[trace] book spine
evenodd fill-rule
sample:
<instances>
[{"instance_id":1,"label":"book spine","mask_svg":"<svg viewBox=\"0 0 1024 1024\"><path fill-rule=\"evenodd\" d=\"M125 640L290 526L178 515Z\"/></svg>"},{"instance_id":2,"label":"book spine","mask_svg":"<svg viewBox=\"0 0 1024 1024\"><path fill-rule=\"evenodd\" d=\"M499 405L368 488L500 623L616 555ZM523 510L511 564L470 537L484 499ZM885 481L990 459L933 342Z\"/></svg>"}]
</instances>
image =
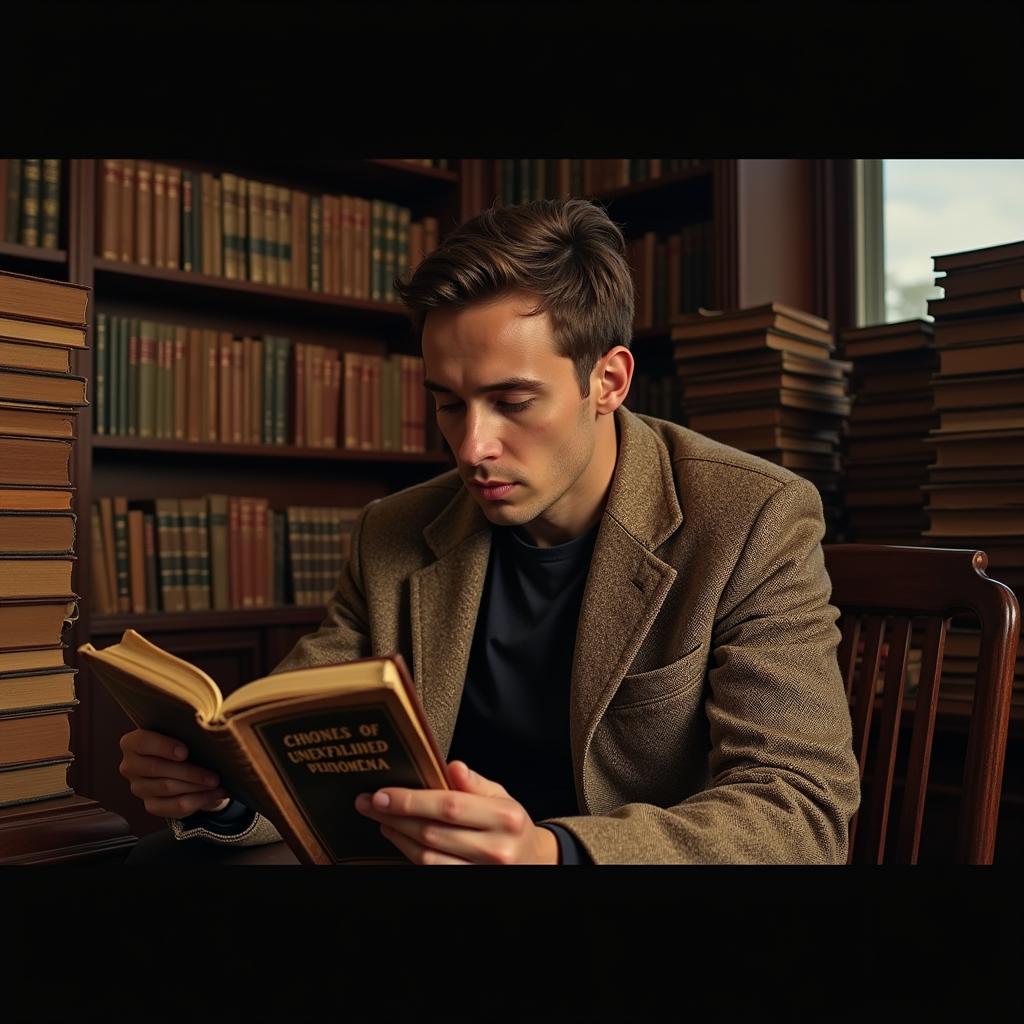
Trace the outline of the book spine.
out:
<instances>
[{"instance_id":1,"label":"book spine","mask_svg":"<svg viewBox=\"0 0 1024 1024\"><path fill-rule=\"evenodd\" d=\"M243 387L244 339L236 339L231 342L230 359L230 374L231 396L230 408L231 410L230 439L233 444L241 444L243 440L243 417L246 411L245 404L246 389Z\"/></svg>"},{"instance_id":2,"label":"book spine","mask_svg":"<svg viewBox=\"0 0 1024 1024\"><path fill-rule=\"evenodd\" d=\"M248 196L248 213L249 225L248 246L249 268L249 280L255 283L265 283L264 262L263 208L262 183L253 180L247 182Z\"/></svg>"},{"instance_id":3,"label":"book spine","mask_svg":"<svg viewBox=\"0 0 1024 1024\"><path fill-rule=\"evenodd\" d=\"M188 328L177 324L174 328L174 422L173 437L177 440L184 440L186 436L186 428L189 424L187 407L190 381L188 373L189 365L186 359L186 352L191 350L192 346L188 346Z\"/></svg>"},{"instance_id":4,"label":"book spine","mask_svg":"<svg viewBox=\"0 0 1024 1024\"><path fill-rule=\"evenodd\" d=\"M190 271L196 269L193 263L193 244L194 222L193 212L194 196L193 174L184 170L181 174L181 191L182 195L181 214L181 270Z\"/></svg>"},{"instance_id":5,"label":"book spine","mask_svg":"<svg viewBox=\"0 0 1024 1024\"><path fill-rule=\"evenodd\" d=\"M277 512L272 512L273 547L273 605L280 607L286 603L285 584L285 544L284 521L283 516Z\"/></svg>"},{"instance_id":6,"label":"book spine","mask_svg":"<svg viewBox=\"0 0 1024 1024\"><path fill-rule=\"evenodd\" d=\"M277 339L268 335L263 338L262 379L262 384L264 400L262 406L261 443L265 445L274 444L275 404L276 398L275 375L277 363L276 356Z\"/></svg>"},{"instance_id":7,"label":"book spine","mask_svg":"<svg viewBox=\"0 0 1024 1024\"><path fill-rule=\"evenodd\" d=\"M181 269L182 193L182 170L175 166L167 166L166 171L166 188L164 221L166 233L165 246L165 267L169 269Z\"/></svg>"},{"instance_id":8,"label":"book spine","mask_svg":"<svg viewBox=\"0 0 1024 1024\"><path fill-rule=\"evenodd\" d=\"M267 392L264 388L264 365L263 342L259 339L253 339L251 343L249 368L250 372L248 385L250 390L250 414L248 443L258 445L262 443L262 437L264 413L264 400Z\"/></svg>"},{"instance_id":9,"label":"book spine","mask_svg":"<svg viewBox=\"0 0 1024 1024\"><path fill-rule=\"evenodd\" d=\"M110 596L108 577L106 569L106 559L103 547L103 533L101 523L101 516L99 503L94 501L90 527L91 537L91 549L92 565L91 569L93 590L95 602L95 611L100 614L109 614L116 610Z\"/></svg>"},{"instance_id":10,"label":"book spine","mask_svg":"<svg viewBox=\"0 0 1024 1024\"><path fill-rule=\"evenodd\" d=\"M56 250L58 246L60 211L60 187L61 163L59 159L43 159L42 164L41 235L40 240L41 247Z\"/></svg>"},{"instance_id":11,"label":"book spine","mask_svg":"<svg viewBox=\"0 0 1024 1024\"><path fill-rule=\"evenodd\" d=\"M39 246L39 223L41 183L41 159L23 159L22 164L22 190L21 203L20 242L25 245Z\"/></svg>"},{"instance_id":12,"label":"book spine","mask_svg":"<svg viewBox=\"0 0 1024 1024\"><path fill-rule=\"evenodd\" d=\"M293 259L291 238L292 226L292 202L291 191L284 187L278 187L277 194L278 213L279 279L278 283L283 286L291 287L293 270Z\"/></svg>"},{"instance_id":13,"label":"book spine","mask_svg":"<svg viewBox=\"0 0 1024 1024\"><path fill-rule=\"evenodd\" d=\"M359 421L359 385L360 381L359 354L347 351L343 353L344 375L344 393L342 405L342 414L344 425L344 448L353 450L359 447L358 429Z\"/></svg>"},{"instance_id":14,"label":"book spine","mask_svg":"<svg viewBox=\"0 0 1024 1024\"><path fill-rule=\"evenodd\" d=\"M129 558L128 520L127 500L122 496L115 496L113 500L113 519L115 554L115 564L118 610L124 612L131 611L131 600Z\"/></svg>"},{"instance_id":15,"label":"book spine","mask_svg":"<svg viewBox=\"0 0 1024 1024\"><path fill-rule=\"evenodd\" d=\"M245 608L253 607L253 499L242 496L239 500L239 521L240 581L239 585L241 606Z\"/></svg>"},{"instance_id":16,"label":"book spine","mask_svg":"<svg viewBox=\"0 0 1024 1024\"><path fill-rule=\"evenodd\" d=\"M335 260L334 237L334 219L333 214L335 197L325 194L321 199L320 209L321 213L320 236L321 241L322 287L323 293L334 294L334 268Z\"/></svg>"},{"instance_id":17,"label":"book spine","mask_svg":"<svg viewBox=\"0 0 1024 1024\"><path fill-rule=\"evenodd\" d=\"M121 177L119 230L118 234L120 259L124 262L132 262L135 257L135 190L136 162L133 158L121 161Z\"/></svg>"},{"instance_id":18,"label":"book spine","mask_svg":"<svg viewBox=\"0 0 1024 1024\"><path fill-rule=\"evenodd\" d=\"M203 360L202 333L200 328L188 327L186 332L184 358L185 362L185 379L187 383L182 387L185 392L185 438L192 443L198 443L203 438L205 385L204 376L205 365Z\"/></svg>"},{"instance_id":19,"label":"book spine","mask_svg":"<svg viewBox=\"0 0 1024 1024\"><path fill-rule=\"evenodd\" d=\"M242 339L241 376L241 442L246 444L251 443L251 423L253 399L251 377L252 349L252 339L247 337Z\"/></svg>"},{"instance_id":20,"label":"book spine","mask_svg":"<svg viewBox=\"0 0 1024 1024\"><path fill-rule=\"evenodd\" d=\"M153 195L152 188L153 166L151 162L140 160L137 166L137 179L135 215L135 229L136 261L143 266L150 266L152 262L152 205Z\"/></svg>"},{"instance_id":21,"label":"book spine","mask_svg":"<svg viewBox=\"0 0 1024 1024\"><path fill-rule=\"evenodd\" d=\"M274 378L275 390L274 413L274 429L273 442L277 445L286 445L288 441L286 428L288 421L288 411L287 403L290 390L288 386L289 349L291 342L286 338L276 338L274 353L276 366Z\"/></svg>"},{"instance_id":22,"label":"book spine","mask_svg":"<svg viewBox=\"0 0 1024 1024\"><path fill-rule=\"evenodd\" d=\"M152 215L152 264L158 268L166 268L169 264L169 259L167 235L167 168L163 165L158 163L152 165L152 193L151 197Z\"/></svg>"},{"instance_id":23,"label":"book spine","mask_svg":"<svg viewBox=\"0 0 1024 1024\"><path fill-rule=\"evenodd\" d=\"M218 440L222 443L229 443L232 439L232 389L231 385L232 345L232 336L227 332L219 332L218 337L219 373L218 418Z\"/></svg>"},{"instance_id":24,"label":"book spine","mask_svg":"<svg viewBox=\"0 0 1024 1024\"><path fill-rule=\"evenodd\" d=\"M287 207L289 230L289 279L291 288L304 289L309 286L303 276L302 247L302 234L303 194L297 190L290 190L288 194Z\"/></svg>"},{"instance_id":25,"label":"book spine","mask_svg":"<svg viewBox=\"0 0 1024 1024\"><path fill-rule=\"evenodd\" d=\"M128 351L127 378L127 396L126 425L128 436L136 436L138 432L139 363L140 359L141 330L140 321L133 318L130 322L130 329Z\"/></svg>"},{"instance_id":26,"label":"book spine","mask_svg":"<svg viewBox=\"0 0 1024 1024\"><path fill-rule=\"evenodd\" d=\"M143 516L143 531L145 563L146 610L153 611L160 610L158 591L159 575L156 558L156 536L155 519L153 514L146 512Z\"/></svg>"},{"instance_id":27,"label":"book spine","mask_svg":"<svg viewBox=\"0 0 1024 1024\"><path fill-rule=\"evenodd\" d=\"M208 272L218 276L223 276L223 269L222 204L223 200L221 179L211 176L211 221L210 225L211 243L211 267Z\"/></svg>"},{"instance_id":28,"label":"book spine","mask_svg":"<svg viewBox=\"0 0 1024 1024\"><path fill-rule=\"evenodd\" d=\"M398 236L399 232L398 225L399 214L397 205L388 201L384 206L384 278L382 282L382 296L385 302L394 302L397 298L397 294L394 288L394 280L398 272L399 267Z\"/></svg>"},{"instance_id":29,"label":"book spine","mask_svg":"<svg viewBox=\"0 0 1024 1024\"><path fill-rule=\"evenodd\" d=\"M308 228L309 234L309 269L308 286L311 291L318 292L322 291L321 258L321 197L311 196L309 206Z\"/></svg>"},{"instance_id":30,"label":"book spine","mask_svg":"<svg viewBox=\"0 0 1024 1024\"><path fill-rule=\"evenodd\" d=\"M278 219L276 186L263 182L262 189L263 197L264 267L266 284L275 285L279 282L279 250L277 238L277 223Z\"/></svg>"},{"instance_id":31,"label":"book spine","mask_svg":"<svg viewBox=\"0 0 1024 1024\"><path fill-rule=\"evenodd\" d=\"M294 428L294 445L298 447L305 447L306 443L305 416L306 403L305 398L305 356L306 348L305 344L296 342L294 346L294 360L295 368L293 388Z\"/></svg>"},{"instance_id":32,"label":"book spine","mask_svg":"<svg viewBox=\"0 0 1024 1024\"><path fill-rule=\"evenodd\" d=\"M146 611L145 566L143 512L137 509L127 511L128 554L130 581L130 607L132 612L137 613Z\"/></svg>"},{"instance_id":33,"label":"book spine","mask_svg":"<svg viewBox=\"0 0 1024 1024\"><path fill-rule=\"evenodd\" d=\"M253 565L252 578L252 606L257 607L265 607L268 603L266 599L267 583L267 571L266 548L267 538L266 529L267 499L259 498L251 501L252 523L252 561Z\"/></svg>"},{"instance_id":34,"label":"book spine","mask_svg":"<svg viewBox=\"0 0 1024 1024\"><path fill-rule=\"evenodd\" d=\"M201 438L208 442L216 442L219 437L218 427L220 386L219 381L219 354L217 333L211 329L202 329L204 362L206 373L203 383L204 403L203 401Z\"/></svg>"},{"instance_id":35,"label":"book spine","mask_svg":"<svg viewBox=\"0 0 1024 1024\"><path fill-rule=\"evenodd\" d=\"M94 389L93 429L96 434L101 436L108 434L106 381L108 376L107 360L108 336L109 319L107 314L99 313L96 318L95 341L95 355L93 375Z\"/></svg>"},{"instance_id":36,"label":"book spine","mask_svg":"<svg viewBox=\"0 0 1024 1024\"><path fill-rule=\"evenodd\" d=\"M124 437L128 432L129 400L128 390L129 372L129 345L131 333L137 329L127 317L117 317L118 329L116 333L117 345L117 360L111 364L111 380L116 383L116 402L115 407L117 418L116 433Z\"/></svg>"},{"instance_id":37,"label":"book spine","mask_svg":"<svg viewBox=\"0 0 1024 1024\"><path fill-rule=\"evenodd\" d=\"M241 608L240 582L241 562L241 555L239 543L240 537L240 499L232 495L228 500L228 538L229 560L229 596L231 608Z\"/></svg>"},{"instance_id":38,"label":"book spine","mask_svg":"<svg viewBox=\"0 0 1024 1024\"><path fill-rule=\"evenodd\" d=\"M208 172L202 172L199 177L200 194L200 257L199 268L201 272L208 275L212 275L214 266L213 251L214 236L213 227L213 175Z\"/></svg>"},{"instance_id":39,"label":"book spine","mask_svg":"<svg viewBox=\"0 0 1024 1024\"><path fill-rule=\"evenodd\" d=\"M224 610L232 607L229 542L229 498L225 495L207 495L209 545L211 572L211 582L210 589L213 609Z\"/></svg>"},{"instance_id":40,"label":"book spine","mask_svg":"<svg viewBox=\"0 0 1024 1024\"><path fill-rule=\"evenodd\" d=\"M238 209L238 193L237 176L224 172L221 177L223 273L227 279L236 280L240 278L239 266Z\"/></svg>"},{"instance_id":41,"label":"book spine","mask_svg":"<svg viewBox=\"0 0 1024 1024\"><path fill-rule=\"evenodd\" d=\"M136 425L138 436L142 438L150 438L156 436L156 407L157 391L156 370L157 342L155 336L155 323L143 320L140 325L140 336L137 345L138 403L132 420Z\"/></svg>"},{"instance_id":42,"label":"book spine","mask_svg":"<svg viewBox=\"0 0 1024 1024\"><path fill-rule=\"evenodd\" d=\"M354 255L354 232L353 197L344 194L340 197L341 267L341 295L348 297L354 296L354 274L355 270Z\"/></svg>"},{"instance_id":43,"label":"book spine","mask_svg":"<svg viewBox=\"0 0 1024 1024\"><path fill-rule=\"evenodd\" d=\"M375 301L382 301L384 296L383 286L384 256L384 221L383 202L379 200L371 200L370 232L371 250L370 283L371 287L371 299Z\"/></svg>"}]
</instances>

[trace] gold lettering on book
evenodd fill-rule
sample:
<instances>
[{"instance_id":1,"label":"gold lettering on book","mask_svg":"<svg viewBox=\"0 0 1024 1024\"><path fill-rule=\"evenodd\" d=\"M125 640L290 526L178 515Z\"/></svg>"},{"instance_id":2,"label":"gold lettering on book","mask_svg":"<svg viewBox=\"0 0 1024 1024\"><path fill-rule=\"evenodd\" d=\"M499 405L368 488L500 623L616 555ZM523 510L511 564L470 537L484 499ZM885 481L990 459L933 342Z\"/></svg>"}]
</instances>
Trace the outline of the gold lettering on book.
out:
<instances>
[{"instance_id":1,"label":"gold lettering on book","mask_svg":"<svg viewBox=\"0 0 1024 1024\"><path fill-rule=\"evenodd\" d=\"M354 757L361 754L384 753L389 749L386 741L372 741L314 747L288 751L288 757L291 762L296 764L304 762Z\"/></svg>"},{"instance_id":2,"label":"gold lettering on book","mask_svg":"<svg viewBox=\"0 0 1024 1024\"><path fill-rule=\"evenodd\" d=\"M327 729L315 730L308 732L302 732L285 735L283 739L284 745L290 748L321 743L327 740L346 740L351 738L351 731L346 725Z\"/></svg>"},{"instance_id":3,"label":"gold lettering on book","mask_svg":"<svg viewBox=\"0 0 1024 1024\"><path fill-rule=\"evenodd\" d=\"M391 770L388 762L382 758L375 758L371 759L358 759L347 761L337 761L315 762L306 765L311 773L340 773L378 771L386 771Z\"/></svg>"}]
</instances>

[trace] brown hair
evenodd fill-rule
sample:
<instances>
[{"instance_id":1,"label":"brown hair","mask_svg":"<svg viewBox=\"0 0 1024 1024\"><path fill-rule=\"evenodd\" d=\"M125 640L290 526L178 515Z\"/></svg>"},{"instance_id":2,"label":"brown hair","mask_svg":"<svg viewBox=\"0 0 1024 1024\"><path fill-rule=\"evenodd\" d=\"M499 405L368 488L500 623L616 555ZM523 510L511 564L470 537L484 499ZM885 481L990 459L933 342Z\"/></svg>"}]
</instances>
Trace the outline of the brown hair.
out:
<instances>
[{"instance_id":1,"label":"brown hair","mask_svg":"<svg viewBox=\"0 0 1024 1024\"><path fill-rule=\"evenodd\" d=\"M530 314L550 313L558 353L573 360L583 398L589 394L589 377L597 360L615 344L630 345L634 313L634 285L626 259L623 234L604 209L585 199L544 199L513 206L494 205L456 228L433 253L424 258L407 282L395 281L395 290L414 315L416 330L421 335L427 312L440 308L459 308L517 290L538 295L540 300Z\"/></svg>"}]
</instances>

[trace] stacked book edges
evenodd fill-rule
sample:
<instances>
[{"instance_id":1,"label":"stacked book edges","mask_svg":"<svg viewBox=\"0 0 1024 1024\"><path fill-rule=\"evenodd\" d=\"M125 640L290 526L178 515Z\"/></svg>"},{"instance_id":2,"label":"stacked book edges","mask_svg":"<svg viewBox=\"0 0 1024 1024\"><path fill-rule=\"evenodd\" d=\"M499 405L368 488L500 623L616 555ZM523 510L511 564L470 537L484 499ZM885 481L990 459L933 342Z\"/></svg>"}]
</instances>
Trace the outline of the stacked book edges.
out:
<instances>
[{"instance_id":1,"label":"stacked book edges","mask_svg":"<svg viewBox=\"0 0 1024 1024\"><path fill-rule=\"evenodd\" d=\"M237 280L325 293L357 299L398 303L393 279L405 276L438 245L438 220L430 215L414 223L410 208L381 199L350 195L314 194L228 173L218 175L145 160L107 159L100 161L97 178L97 253L106 259L165 269L182 270Z\"/></svg>"},{"instance_id":2,"label":"stacked book edges","mask_svg":"<svg viewBox=\"0 0 1024 1024\"><path fill-rule=\"evenodd\" d=\"M930 526L925 532L926 542L940 546L981 548L989 555L989 575L1024 593L1024 241L934 257L935 271L945 274L934 282L944 289L944 298L928 303L935 316L935 342L940 366L932 381L939 421L925 441L936 454L925 489Z\"/></svg>"},{"instance_id":3,"label":"stacked book edges","mask_svg":"<svg viewBox=\"0 0 1024 1024\"><path fill-rule=\"evenodd\" d=\"M71 373L71 350L84 347L89 288L0 272L0 807L72 795L66 776L73 757L70 750L70 714L75 705L75 669L65 663L64 628L77 617L77 599L71 588L76 536L71 467L76 431L76 409L86 404L86 381Z\"/></svg>"},{"instance_id":4,"label":"stacked book edges","mask_svg":"<svg viewBox=\"0 0 1024 1024\"><path fill-rule=\"evenodd\" d=\"M100 314L97 320L93 430L99 436L122 436L167 440L414 453L441 449L440 438L427 411L421 358L408 355L353 352L269 335L239 338L226 331Z\"/></svg>"},{"instance_id":5,"label":"stacked book edges","mask_svg":"<svg viewBox=\"0 0 1024 1024\"><path fill-rule=\"evenodd\" d=\"M821 494L828 542L843 541L845 532L840 494L840 443L846 432L851 406L847 378L852 365L834 357L833 335L827 320L775 302L736 311L704 312L678 318L671 329L677 373L681 381L682 422L691 429L790 469L814 483Z\"/></svg>"},{"instance_id":6,"label":"stacked book edges","mask_svg":"<svg viewBox=\"0 0 1024 1024\"><path fill-rule=\"evenodd\" d=\"M197 611L258 608L287 605L324 606L335 590L341 568L349 553L352 530L359 508L290 506L281 512L271 509L267 498L208 494L198 498L134 500L121 496L99 498L93 508L91 539L94 610L100 614Z\"/></svg>"},{"instance_id":7,"label":"stacked book edges","mask_svg":"<svg viewBox=\"0 0 1024 1024\"><path fill-rule=\"evenodd\" d=\"M870 543L917 545L927 525L922 487L935 454L926 442L929 431L938 424L931 387L937 363L932 326L927 320L917 320L846 330L840 336L844 356L852 365L853 405L845 447L846 496L851 540Z\"/></svg>"}]
</instances>

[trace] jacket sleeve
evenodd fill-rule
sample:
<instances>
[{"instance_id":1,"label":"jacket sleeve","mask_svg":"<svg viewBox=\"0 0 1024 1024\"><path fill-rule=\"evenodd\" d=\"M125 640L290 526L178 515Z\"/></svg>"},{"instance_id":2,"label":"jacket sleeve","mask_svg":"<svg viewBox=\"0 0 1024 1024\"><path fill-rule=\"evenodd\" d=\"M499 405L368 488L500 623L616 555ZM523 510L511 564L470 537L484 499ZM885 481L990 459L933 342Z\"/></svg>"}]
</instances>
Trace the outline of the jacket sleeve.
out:
<instances>
[{"instance_id":1,"label":"jacket sleeve","mask_svg":"<svg viewBox=\"0 0 1024 1024\"><path fill-rule=\"evenodd\" d=\"M317 631L302 637L271 673L341 662L369 656L371 650L366 601L362 578L360 554L362 531L372 501L359 516L353 530L350 554L341 571L337 588L328 605L326 614ZM194 815L186 820L168 819L168 824L175 839L200 838L213 843L247 846L277 842L282 839L275 826L262 815L234 800L221 814Z\"/></svg>"},{"instance_id":2,"label":"jacket sleeve","mask_svg":"<svg viewBox=\"0 0 1024 1024\"><path fill-rule=\"evenodd\" d=\"M852 748L851 719L836 656L840 636L821 544L824 528L820 495L810 482L796 478L775 491L760 509L718 603L711 645L705 706L711 744L707 787L673 807L630 802L605 815L551 819L572 832L596 863L845 863L849 824L860 800L859 772Z\"/></svg>"}]
</instances>

